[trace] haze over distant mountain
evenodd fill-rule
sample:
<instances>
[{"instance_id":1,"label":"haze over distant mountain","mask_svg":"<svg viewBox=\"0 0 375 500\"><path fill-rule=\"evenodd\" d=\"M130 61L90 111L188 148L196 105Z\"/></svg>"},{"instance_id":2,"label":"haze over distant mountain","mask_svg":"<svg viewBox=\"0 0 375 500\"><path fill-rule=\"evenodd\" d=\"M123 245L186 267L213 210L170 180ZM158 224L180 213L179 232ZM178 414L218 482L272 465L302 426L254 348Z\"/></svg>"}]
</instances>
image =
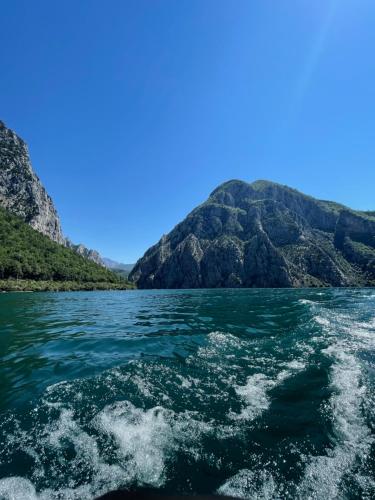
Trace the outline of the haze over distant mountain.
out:
<instances>
[{"instance_id":1,"label":"haze over distant mountain","mask_svg":"<svg viewBox=\"0 0 375 500\"><path fill-rule=\"evenodd\" d=\"M126 264L115 261L109 258L103 257L102 260L105 266L109 269L116 269L130 272L134 267L135 264Z\"/></svg>"},{"instance_id":2,"label":"haze over distant mountain","mask_svg":"<svg viewBox=\"0 0 375 500\"><path fill-rule=\"evenodd\" d=\"M251 184L236 179L221 185L213 191L207 201L195 209L167 235L163 236L157 244L150 248L134 267L129 277L141 288L257 287L351 286L375 285L375 218L372 212L358 212L334 202L317 200L288 187L266 181L257 181Z\"/></svg>"},{"instance_id":3,"label":"haze over distant mountain","mask_svg":"<svg viewBox=\"0 0 375 500\"><path fill-rule=\"evenodd\" d=\"M74 244L63 235L59 216L51 198L46 191L32 167L27 145L14 131L6 127L4 123L0 120L0 205L13 214L19 216L33 228L47 236L52 240L73 250L80 255L100 265L104 265L98 252L88 249L83 244Z\"/></svg>"},{"instance_id":4,"label":"haze over distant mountain","mask_svg":"<svg viewBox=\"0 0 375 500\"><path fill-rule=\"evenodd\" d=\"M134 264L124 264L113 260L108 258L103 258L102 260L105 267L106 267L121 277L127 279L130 273L134 267Z\"/></svg>"}]
</instances>

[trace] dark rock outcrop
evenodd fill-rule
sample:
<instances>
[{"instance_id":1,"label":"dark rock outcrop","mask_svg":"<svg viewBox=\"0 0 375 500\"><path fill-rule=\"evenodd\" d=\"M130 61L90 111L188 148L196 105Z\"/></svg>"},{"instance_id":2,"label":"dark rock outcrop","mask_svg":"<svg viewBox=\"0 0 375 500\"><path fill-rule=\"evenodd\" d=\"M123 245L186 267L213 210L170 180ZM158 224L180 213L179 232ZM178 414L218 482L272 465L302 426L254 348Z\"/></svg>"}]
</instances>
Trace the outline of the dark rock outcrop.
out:
<instances>
[{"instance_id":1,"label":"dark rock outcrop","mask_svg":"<svg viewBox=\"0 0 375 500\"><path fill-rule=\"evenodd\" d=\"M193 211L167 235L163 236L159 243L149 249L132 270L130 277L141 288L259 287L348 286L375 285L375 219L370 213L356 212L336 203L314 199L288 187L265 181L258 181L251 184L234 180L225 183L214 190L207 201Z\"/></svg>"}]
</instances>

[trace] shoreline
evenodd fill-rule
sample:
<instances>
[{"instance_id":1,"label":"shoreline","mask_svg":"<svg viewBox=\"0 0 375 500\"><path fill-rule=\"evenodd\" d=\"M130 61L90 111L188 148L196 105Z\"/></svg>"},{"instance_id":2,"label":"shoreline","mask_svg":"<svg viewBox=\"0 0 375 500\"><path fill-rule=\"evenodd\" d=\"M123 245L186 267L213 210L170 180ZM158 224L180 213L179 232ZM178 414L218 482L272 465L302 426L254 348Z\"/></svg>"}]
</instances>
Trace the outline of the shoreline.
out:
<instances>
[{"instance_id":1,"label":"shoreline","mask_svg":"<svg viewBox=\"0 0 375 500\"><path fill-rule=\"evenodd\" d=\"M135 286L127 282L119 282L115 283L107 282L88 282L66 281L33 280L24 280L6 279L4 280L0 280L0 293L23 292L21 293L44 292L57 292L80 291L121 291L134 290Z\"/></svg>"},{"instance_id":2,"label":"shoreline","mask_svg":"<svg viewBox=\"0 0 375 500\"><path fill-rule=\"evenodd\" d=\"M296 290L327 290L332 289L343 290L348 289L350 290L363 289L375 290L375 285L335 287L330 286L314 287L256 287L252 288L242 287L200 288L138 288L132 283L119 283L97 282L54 281L20 280L8 279L10 280L0 280L0 293L16 293L51 292L95 291L161 291L178 292L202 290L208 291L213 290L243 291L244 290L283 290L287 291Z\"/></svg>"}]
</instances>

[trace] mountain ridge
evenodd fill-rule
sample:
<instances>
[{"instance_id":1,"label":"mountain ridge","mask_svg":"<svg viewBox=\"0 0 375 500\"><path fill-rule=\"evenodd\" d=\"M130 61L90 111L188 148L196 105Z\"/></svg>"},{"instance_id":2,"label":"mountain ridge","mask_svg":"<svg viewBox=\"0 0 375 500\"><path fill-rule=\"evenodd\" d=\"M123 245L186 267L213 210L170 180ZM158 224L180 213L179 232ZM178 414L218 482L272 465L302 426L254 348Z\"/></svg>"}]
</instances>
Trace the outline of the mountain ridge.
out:
<instances>
[{"instance_id":1,"label":"mountain ridge","mask_svg":"<svg viewBox=\"0 0 375 500\"><path fill-rule=\"evenodd\" d=\"M129 277L141 288L254 287L351 286L373 285L375 281L375 218L367 213L353 210L339 203L316 199L287 186L264 180L249 183L235 179L223 183L213 190L206 201L191 211L169 234L164 236L139 259Z\"/></svg>"}]
</instances>

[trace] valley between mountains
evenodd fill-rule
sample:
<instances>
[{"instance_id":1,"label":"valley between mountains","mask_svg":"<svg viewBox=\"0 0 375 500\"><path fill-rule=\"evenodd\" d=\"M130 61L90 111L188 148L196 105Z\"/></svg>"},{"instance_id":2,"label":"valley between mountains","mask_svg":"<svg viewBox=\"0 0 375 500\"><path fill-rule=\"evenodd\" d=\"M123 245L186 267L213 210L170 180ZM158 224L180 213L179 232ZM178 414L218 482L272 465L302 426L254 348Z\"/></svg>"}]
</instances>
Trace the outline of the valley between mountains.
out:
<instances>
[{"instance_id":1,"label":"valley between mountains","mask_svg":"<svg viewBox=\"0 0 375 500\"><path fill-rule=\"evenodd\" d=\"M104 259L94 250L90 250L81 244L73 244L63 234L60 220L53 202L32 167L26 143L13 131L0 122L0 288L4 290L58 290L151 288L296 287L362 287L375 285L375 213L357 211L335 202L319 200L286 186L263 180L250 183L239 180L231 180L217 187L203 204L197 207L169 233L165 235L140 258L135 266L118 264L110 259Z\"/></svg>"}]
</instances>

